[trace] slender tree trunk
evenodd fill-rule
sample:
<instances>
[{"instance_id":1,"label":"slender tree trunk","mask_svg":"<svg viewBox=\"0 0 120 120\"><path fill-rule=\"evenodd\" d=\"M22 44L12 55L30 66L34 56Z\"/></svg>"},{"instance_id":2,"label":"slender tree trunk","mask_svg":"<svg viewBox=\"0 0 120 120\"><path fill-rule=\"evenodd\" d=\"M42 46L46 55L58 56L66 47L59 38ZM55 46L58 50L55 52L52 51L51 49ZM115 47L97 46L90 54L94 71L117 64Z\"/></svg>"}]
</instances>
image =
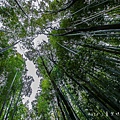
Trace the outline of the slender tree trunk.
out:
<instances>
[{"instance_id":1,"label":"slender tree trunk","mask_svg":"<svg viewBox=\"0 0 120 120\"><path fill-rule=\"evenodd\" d=\"M94 91L94 95L95 95L97 99L99 99L100 102L108 108L108 106L112 109L116 111L116 112L119 111L120 111L119 107L108 99L107 96L104 95L99 92L99 90L97 90L98 88L97 89L90 84L92 83L85 81L87 80L83 80L83 78L79 78L78 76L78 79L80 79L84 82L86 83L82 85L82 87L84 87L88 92L88 90L91 91L87 88L89 88L93 91L90 92L93 93ZM60 67L68 77L74 81L76 83L81 86L80 84L77 80L76 80L70 75L61 67ZM53 60L54 64L58 65L54 62Z\"/></svg>"},{"instance_id":2,"label":"slender tree trunk","mask_svg":"<svg viewBox=\"0 0 120 120\"><path fill-rule=\"evenodd\" d=\"M61 46L63 48L74 54L78 54L79 53L72 51L74 50L71 50L68 48L64 46L57 42L57 44Z\"/></svg>"},{"instance_id":3,"label":"slender tree trunk","mask_svg":"<svg viewBox=\"0 0 120 120\"><path fill-rule=\"evenodd\" d=\"M60 97L63 101L67 109L72 120L79 120L79 119L71 107L71 106L68 100L66 100L66 99L59 88L57 86L54 80L51 78L50 73L46 66L42 57L40 57L42 61L42 63L51 81L51 83L52 83L55 90Z\"/></svg>"},{"instance_id":4,"label":"slender tree trunk","mask_svg":"<svg viewBox=\"0 0 120 120\"><path fill-rule=\"evenodd\" d=\"M64 120L66 120L64 112L62 109L62 107L60 103L59 97L57 96L58 105L60 109Z\"/></svg>"},{"instance_id":5,"label":"slender tree trunk","mask_svg":"<svg viewBox=\"0 0 120 120\"><path fill-rule=\"evenodd\" d=\"M96 50L103 51L110 53L116 54L120 54L120 50L118 48L118 51L113 49L111 49L107 47L103 47L90 45L83 45L81 46L91 48Z\"/></svg>"},{"instance_id":6,"label":"slender tree trunk","mask_svg":"<svg viewBox=\"0 0 120 120\"><path fill-rule=\"evenodd\" d=\"M28 16L25 12L21 6L18 2L17 0L14 0L20 9L28 19L29 17Z\"/></svg>"},{"instance_id":7,"label":"slender tree trunk","mask_svg":"<svg viewBox=\"0 0 120 120\"><path fill-rule=\"evenodd\" d=\"M17 71L12 81L11 85L7 94L4 100L4 102L0 111L0 116L1 116L4 108L7 101L7 99L10 93L12 87L16 78L18 71Z\"/></svg>"},{"instance_id":8,"label":"slender tree trunk","mask_svg":"<svg viewBox=\"0 0 120 120\"><path fill-rule=\"evenodd\" d=\"M5 117L4 119L3 117L3 120L7 120L8 118L9 113L12 105L15 98L15 92L14 94L15 90L13 93L13 96L11 102L7 111L7 113Z\"/></svg>"},{"instance_id":9,"label":"slender tree trunk","mask_svg":"<svg viewBox=\"0 0 120 120\"><path fill-rule=\"evenodd\" d=\"M71 99L73 100L76 105L76 107L77 105L79 109L85 117L87 119L85 120L89 120L89 118L85 112L83 110L78 103L79 102L75 100L73 96L69 91L65 85L64 87L69 95L70 95Z\"/></svg>"},{"instance_id":10,"label":"slender tree trunk","mask_svg":"<svg viewBox=\"0 0 120 120\"><path fill-rule=\"evenodd\" d=\"M20 41L19 39L19 41L15 43L10 46L7 47L0 50L0 53L2 53L13 47L19 43Z\"/></svg>"},{"instance_id":11,"label":"slender tree trunk","mask_svg":"<svg viewBox=\"0 0 120 120\"><path fill-rule=\"evenodd\" d=\"M14 116L16 112L17 105L19 101L21 94L23 86L22 85L18 95L17 100L14 106L14 109L12 113L11 120L13 120Z\"/></svg>"}]
</instances>

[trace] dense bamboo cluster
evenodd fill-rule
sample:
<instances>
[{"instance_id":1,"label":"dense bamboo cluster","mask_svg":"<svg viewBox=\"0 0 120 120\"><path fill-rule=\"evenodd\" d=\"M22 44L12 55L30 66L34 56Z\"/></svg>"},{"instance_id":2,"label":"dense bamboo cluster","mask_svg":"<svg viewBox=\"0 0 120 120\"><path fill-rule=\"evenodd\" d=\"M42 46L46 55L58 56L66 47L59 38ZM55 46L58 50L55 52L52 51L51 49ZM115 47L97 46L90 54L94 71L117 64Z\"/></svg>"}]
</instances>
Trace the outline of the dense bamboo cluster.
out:
<instances>
[{"instance_id":1,"label":"dense bamboo cluster","mask_svg":"<svg viewBox=\"0 0 120 120\"><path fill-rule=\"evenodd\" d=\"M118 14L119 9L119 5L117 2L108 0L104 1L92 1L89 3L81 1L76 1L70 8L62 12L57 14L64 15L64 20L62 17L59 23L59 28L55 29L51 27L50 35L48 43L43 42L40 48L39 53L43 50L42 56L40 55L41 63L39 67L43 66L45 70L42 74L47 74L46 77L50 80L53 87L55 96L54 101L58 103L54 105L55 111L59 111L56 114L54 111L54 117L57 119L61 119L68 120L66 119L77 120L81 119L84 120L89 120L93 119L97 120L106 119L112 119L119 120L119 115L120 107L119 102L120 98L119 93L119 85L120 73L119 75L120 67L120 50L119 46L120 30L120 26ZM60 111L62 116L58 115ZM40 68L42 72L43 69Z\"/></svg>"},{"instance_id":2,"label":"dense bamboo cluster","mask_svg":"<svg viewBox=\"0 0 120 120\"><path fill-rule=\"evenodd\" d=\"M119 0L55 0L51 1L43 0L42 1L36 0L37 8L32 0L26 1L22 0L21 2L17 0L13 1L9 0L2 6L0 6L0 18L4 27L1 27L0 32L0 68L0 78L2 78L1 88L0 89L2 93L0 96L1 101L0 103L2 120L23 119L39 120L119 120L120 116L120 81L120 22L120 4ZM19 82L21 78L22 68L18 69L24 63L20 63L16 66L18 57L21 58L18 54L14 56L10 49L20 42L29 51L25 55L36 64L43 78L40 85L42 90L33 103L33 109L28 117L25 106L21 104L17 107L22 90L23 84ZM39 34L43 34L47 36L49 40L47 43L45 40L35 48L33 46L33 39ZM14 114L18 109L19 118ZM10 72L12 64L14 65L13 72ZM24 113L22 117L19 117L23 114L19 111L24 109ZM28 86L26 90L28 95L29 93ZM16 84L19 86L19 90L17 89ZM24 82L24 77L22 81Z\"/></svg>"}]
</instances>

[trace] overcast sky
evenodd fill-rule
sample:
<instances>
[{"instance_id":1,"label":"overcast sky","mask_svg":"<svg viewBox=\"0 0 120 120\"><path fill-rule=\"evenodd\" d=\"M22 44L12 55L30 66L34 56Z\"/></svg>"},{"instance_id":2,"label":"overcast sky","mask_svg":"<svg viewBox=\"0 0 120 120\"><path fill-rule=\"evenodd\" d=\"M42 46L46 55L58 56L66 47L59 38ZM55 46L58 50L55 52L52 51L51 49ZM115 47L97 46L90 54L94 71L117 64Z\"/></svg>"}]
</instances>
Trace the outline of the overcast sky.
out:
<instances>
[{"instance_id":1,"label":"overcast sky","mask_svg":"<svg viewBox=\"0 0 120 120\"><path fill-rule=\"evenodd\" d=\"M39 87L40 81L42 78L43 77L38 77L36 74L36 69L34 63L26 58L24 55L24 53L28 50L23 50L19 48L21 48L20 45L21 47L20 43L16 45L18 53L19 52L22 56L23 54L23 57L27 59L26 64L28 70L27 73L28 77L29 75L33 77L34 81L31 85L32 91L32 93L30 97L23 96L23 103L27 102L27 100L29 100L29 104L27 105L29 105L29 109L31 109L32 108L31 103L34 99L35 101L35 97L37 92L40 88ZM48 41L47 36L43 35L37 35L39 36L35 38L34 41L34 47L37 48L37 45L41 43L43 40Z\"/></svg>"}]
</instances>

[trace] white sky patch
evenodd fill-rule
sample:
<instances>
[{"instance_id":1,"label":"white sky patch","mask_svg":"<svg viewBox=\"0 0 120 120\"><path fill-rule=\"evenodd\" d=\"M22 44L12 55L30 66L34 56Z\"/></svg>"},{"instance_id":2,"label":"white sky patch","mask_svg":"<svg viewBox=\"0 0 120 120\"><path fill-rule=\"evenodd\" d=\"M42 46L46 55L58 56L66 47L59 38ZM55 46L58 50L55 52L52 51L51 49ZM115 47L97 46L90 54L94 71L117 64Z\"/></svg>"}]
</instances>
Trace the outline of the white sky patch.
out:
<instances>
[{"instance_id":1,"label":"white sky patch","mask_svg":"<svg viewBox=\"0 0 120 120\"><path fill-rule=\"evenodd\" d=\"M19 53L24 56L25 59L24 52L25 54L25 52L24 48L23 50L20 44L19 42L18 44L14 46L16 47L18 53Z\"/></svg>"},{"instance_id":2,"label":"white sky patch","mask_svg":"<svg viewBox=\"0 0 120 120\"><path fill-rule=\"evenodd\" d=\"M60 19L57 19L57 21L53 21L52 23L52 27L60 27L60 23L59 25Z\"/></svg>"},{"instance_id":3,"label":"white sky patch","mask_svg":"<svg viewBox=\"0 0 120 120\"><path fill-rule=\"evenodd\" d=\"M35 38L34 41L34 47L36 48L43 40L47 42L48 42L48 39L46 35L42 34L41 35L37 35L39 36Z\"/></svg>"},{"instance_id":4,"label":"white sky patch","mask_svg":"<svg viewBox=\"0 0 120 120\"><path fill-rule=\"evenodd\" d=\"M40 6L39 5L42 0L35 0L37 1L32 1L32 7L33 5L36 9L37 10L38 10Z\"/></svg>"},{"instance_id":5,"label":"white sky patch","mask_svg":"<svg viewBox=\"0 0 120 120\"><path fill-rule=\"evenodd\" d=\"M22 46L19 44L21 43L18 44L15 46L18 52L22 55L23 55L24 58L27 59L26 64L28 70L27 73L28 76L32 76L34 80L35 81L31 84L32 92L32 93L30 97L24 96L23 97L23 101L22 99L24 105L27 101L29 101L28 105L30 110L31 108L32 110L32 107L31 102L36 99L35 98L35 97L38 90L40 90L39 86L40 82L40 81L42 78L43 77L39 77L36 75L36 71L37 69L35 67L34 63L26 58L24 54L24 53L29 50L23 49L22 50ZM47 36L42 34L43 35L37 35L39 36L35 38L34 41L34 46L36 49L38 44L39 45L43 40L47 42L48 40Z\"/></svg>"},{"instance_id":6,"label":"white sky patch","mask_svg":"<svg viewBox=\"0 0 120 120\"><path fill-rule=\"evenodd\" d=\"M34 80L35 81L31 84L32 92L32 93L30 97L23 96L24 100L23 99L23 103L27 102L28 99L29 101L28 106L29 104L29 109L33 109L32 108L31 102L36 99L35 98L37 92L39 88L40 81L42 78L43 77L38 77L36 74L36 70L35 66L31 60L30 62L27 58L26 65L28 70L27 74L28 76L32 76Z\"/></svg>"},{"instance_id":7,"label":"white sky patch","mask_svg":"<svg viewBox=\"0 0 120 120\"><path fill-rule=\"evenodd\" d=\"M0 27L2 27L3 26L1 22L0 23Z\"/></svg>"}]
</instances>

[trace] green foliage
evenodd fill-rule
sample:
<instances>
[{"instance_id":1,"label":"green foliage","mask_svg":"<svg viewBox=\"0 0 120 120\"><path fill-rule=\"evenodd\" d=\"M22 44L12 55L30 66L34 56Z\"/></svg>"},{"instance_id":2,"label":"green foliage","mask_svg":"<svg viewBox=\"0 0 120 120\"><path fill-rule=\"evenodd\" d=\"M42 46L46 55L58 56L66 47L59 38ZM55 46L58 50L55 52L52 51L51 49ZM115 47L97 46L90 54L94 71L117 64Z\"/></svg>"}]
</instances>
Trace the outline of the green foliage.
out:
<instances>
[{"instance_id":1,"label":"green foliage","mask_svg":"<svg viewBox=\"0 0 120 120\"><path fill-rule=\"evenodd\" d=\"M20 96L19 93L21 90L22 85L21 82L22 82L21 79L21 75L23 74L21 74L24 67L24 62L22 56L20 54L16 53L16 55L12 55L12 50L9 50L1 54L0 69L1 84L0 87L1 94L0 95L0 107L2 114L0 118L2 119L5 118L5 113L7 116L7 117L11 119L10 117L14 112L15 107L18 97ZM11 108L7 109L10 111L6 111L6 110L9 106Z\"/></svg>"},{"instance_id":2,"label":"green foliage","mask_svg":"<svg viewBox=\"0 0 120 120\"><path fill-rule=\"evenodd\" d=\"M42 91L47 93L46 90L47 92L50 88L50 81L46 79L42 80L41 86L42 90Z\"/></svg>"},{"instance_id":3,"label":"green foliage","mask_svg":"<svg viewBox=\"0 0 120 120\"><path fill-rule=\"evenodd\" d=\"M42 119L50 120L50 104L51 98L50 94L51 90L51 86L49 80L47 79L43 79L41 83L42 92L41 93L37 100L37 106L36 104L38 116L41 116L41 120Z\"/></svg>"},{"instance_id":4,"label":"green foliage","mask_svg":"<svg viewBox=\"0 0 120 120\"><path fill-rule=\"evenodd\" d=\"M83 1L77 1L72 7L64 11L66 14L63 19L60 20L60 27L55 30L53 29L50 33L49 40L51 47L52 48L44 49L44 60L45 64L43 68L45 71L42 73L47 74L45 68L45 67L50 71L49 77L50 78L55 91L58 96L60 103L59 107L61 112L61 114L64 110L66 119L69 119L68 114L70 114L70 110L67 109L68 105L64 103L64 97L66 98L67 102L69 102L73 110L77 115L81 119L94 119L98 120L103 119L118 119L118 116L106 116L106 111L109 111L109 115L111 111L117 112L120 109L116 106L119 106L118 102L119 100L118 94L119 76L119 63L120 55L115 53L119 50L119 36L114 35L120 33L116 29L112 30L111 28L104 30L99 30L99 27L95 30L91 30L91 27L95 27L99 26L106 27L104 25L108 24L108 26L119 22L117 21L115 16L119 15L118 14L118 8L114 2L110 1L101 1L98 3L95 1L90 1L90 3ZM57 10L57 7L53 7L56 3L57 5L57 1L53 1L49 9L52 10L52 9ZM57 13L62 16L58 18L62 18L63 13ZM50 68L50 63L52 63L52 70L48 68ZM104 10L106 14L100 14ZM84 32L84 30L88 30L86 29L90 28L89 30ZM117 9L113 9L115 5ZM109 11L107 6L110 6ZM110 34L115 33L113 36ZM107 16L109 18L104 18ZM100 15L96 14L99 13Z\"/></svg>"},{"instance_id":5,"label":"green foliage","mask_svg":"<svg viewBox=\"0 0 120 120\"><path fill-rule=\"evenodd\" d=\"M48 101L41 96L38 100L38 104L37 105L38 109L38 113L39 115L48 113L48 110L49 106Z\"/></svg>"},{"instance_id":6,"label":"green foliage","mask_svg":"<svg viewBox=\"0 0 120 120\"><path fill-rule=\"evenodd\" d=\"M42 64L42 62L40 58L39 57L37 61L38 65L38 69L39 67L40 72L43 76L45 79L47 76L47 74L45 69ZM42 68L42 69L41 70L41 68Z\"/></svg>"},{"instance_id":7,"label":"green foliage","mask_svg":"<svg viewBox=\"0 0 120 120\"><path fill-rule=\"evenodd\" d=\"M41 85L42 91L38 97L35 109L36 115L31 113L31 118L41 119L42 120L59 119L64 120L62 119L79 120L79 119L86 120L90 120L113 119L118 120L119 116L116 115L112 116L111 112L117 113L120 109L119 104L120 99L119 90L120 68L120 56L119 25L119 12L120 8L117 2L112 0L89 1L83 0L71 0L66 3L66 0L57 0L49 1L45 0L40 2L38 10L34 7L32 1L25 2L21 2L16 5L16 2L9 0L9 7L6 7L7 5L0 6L0 10L3 26L0 32L0 44L1 50L11 44L11 40L14 43L18 39L22 39L26 37L34 36L34 31L37 35L36 31L43 33L48 33L49 41L48 43L43 42L37 51L42 55L37 58L38 67L44 79L41 81ZM19 98L21 93L22 87L21 81L22 71L24 66L24 62L21 55L16 53L11 49L0 54L0 70L1 86L0 105L2 112L1 119L12 119L12 115L14 120L27 118L27 110L25 106L20 102ZM28 48L31 49L30 42L26 42L26 39L20 42L27 43ZM106 111L110 113L106 117ZM19 103L17 107L17 103Z\"/></svg>"}]
</instances>

